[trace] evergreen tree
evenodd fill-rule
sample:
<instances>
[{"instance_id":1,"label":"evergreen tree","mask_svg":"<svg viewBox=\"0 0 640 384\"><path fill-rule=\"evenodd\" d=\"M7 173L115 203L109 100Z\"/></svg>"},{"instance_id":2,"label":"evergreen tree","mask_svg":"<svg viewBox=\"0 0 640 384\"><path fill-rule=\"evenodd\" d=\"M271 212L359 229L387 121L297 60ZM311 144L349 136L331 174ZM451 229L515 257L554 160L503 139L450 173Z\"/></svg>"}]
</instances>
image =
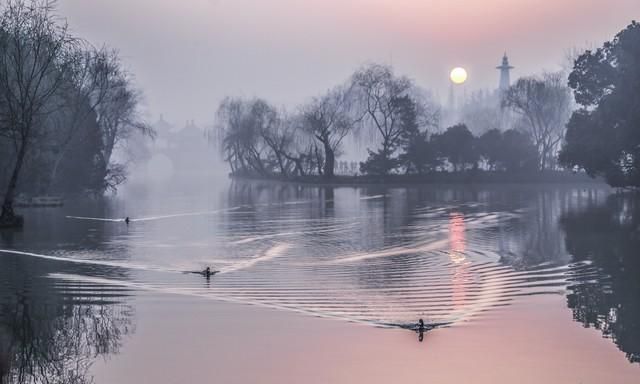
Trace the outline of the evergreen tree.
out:
<instances>
[{"instance_id":1,"label":"evergreen tree","mask_svg":"<svg viewBox=\"0 0 640 384\"><path fill-rule=\"evenodd\" d=\"M611 41L594 51L587 51L576 60L574 68L569 77L569 85L574 91L576 101L582 106L573 114L568 124L566 143L560 156L561 162L567 166L581 168L593 177L604 176L610 185L618 187L640 187L640 23L632 22L626 29L622 31Z\"/></svg>"}]
</instances>

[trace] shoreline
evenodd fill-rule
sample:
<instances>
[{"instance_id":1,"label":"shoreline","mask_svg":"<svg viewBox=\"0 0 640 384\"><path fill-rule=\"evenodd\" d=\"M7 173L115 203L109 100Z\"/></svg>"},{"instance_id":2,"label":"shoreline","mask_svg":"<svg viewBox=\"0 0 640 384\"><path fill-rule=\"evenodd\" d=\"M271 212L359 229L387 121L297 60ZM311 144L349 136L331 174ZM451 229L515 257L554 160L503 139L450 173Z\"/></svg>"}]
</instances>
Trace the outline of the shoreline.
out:
<instances>
[{"instance_id":1,"label":"shoreline","mask_svg":"<svg viewBox=\"0 0 640 384\"><path fill-rule=\"evenodd\" d=\"M504 184L582 184L602 186L608 185L600 179L594 179L583 173L575 174L571 172L559 171L540 172L523 174L519 173L512 173L480 171L456 172L437 172L421 175L392 175L382 176L362 175L352 176L336 175L330 179L322 176L298 176L286 177L277 175L271 176L229 174L228 177L233 180L264 181L292 184L327 186L351 186L355 187L362 186L398 186L403 187L433 185L481 185Z\"/></svg>"}]
</instances>

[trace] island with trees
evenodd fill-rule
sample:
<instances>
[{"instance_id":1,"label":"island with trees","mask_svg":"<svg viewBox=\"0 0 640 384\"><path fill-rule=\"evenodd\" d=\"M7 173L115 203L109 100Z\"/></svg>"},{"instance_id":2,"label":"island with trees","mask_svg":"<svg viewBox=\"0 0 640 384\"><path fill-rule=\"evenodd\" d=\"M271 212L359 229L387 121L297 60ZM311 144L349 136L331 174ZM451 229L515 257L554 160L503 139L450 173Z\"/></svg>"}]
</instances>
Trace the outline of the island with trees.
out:
<instances>
[{"instance_id":1,"label":"island with trees","mask_svg":"<svg viewBox=\"0 0 640 384\"><path fill-rule=\"evenodd\" d=\"M490 92L476 92L455 107L442 105L433 94L385 64L370 63L359 68L343 82L294 108L282 108L262 98L227 97L220 102L209 137L214 137L233 177L255 178L314 183L356 184L363 183L556 182L584 182L596 178L618 188L640 187L640 25L634 21L609 42L574 57L570 70L519 78L510 86ZM10 0L0 7L0 227L21 227L23 219L14 211L18 194L43 195L101 195L114 190L127 179L127 163L118 155L129 143L154 138L155 130L143 120L140 104L142 96L114 48L97 47L71 33L50 2L42 0Z\"/></svg>"},{"instance_id":2,"label":"island with trees","mask_svg":"<svg viewBox=\"0 0 640 384\"><path fill-rule=\"evenodd\" d=\"M215 129L225 159L233 177L261 178L316 183L339 183L520 182L570 182L590 180L586 175L603 180L616 187L637 187L639 182L638 165L640 110L638 103L640 48L640 27L634 22L612 40L596 51L586 51L573 60L573 70L520 78L508 88L487 96L472 97L460 108L462 112L453 117L426 91L405 76L397 75L391 65L369 64L357 69L348 80L291 111L276 106L261 98L227 98L219 105ZM366 147L364 161L343 161L339 157L355 146Z\"/></svg>"}]
</instances>

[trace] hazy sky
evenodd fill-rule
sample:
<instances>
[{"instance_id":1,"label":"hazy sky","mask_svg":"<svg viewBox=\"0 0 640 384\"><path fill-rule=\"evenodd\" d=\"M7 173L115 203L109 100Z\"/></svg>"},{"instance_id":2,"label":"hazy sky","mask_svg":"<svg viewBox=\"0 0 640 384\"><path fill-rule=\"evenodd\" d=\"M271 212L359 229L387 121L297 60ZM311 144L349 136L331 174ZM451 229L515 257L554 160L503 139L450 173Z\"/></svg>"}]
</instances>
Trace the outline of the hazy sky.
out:
<instances>
[{"instance_id":1,"label":"hazy sky","mask_svg":"<svg viewBox=\"0 0 640 384\"><path fill-rule=\"evenodd\" d=\"M298 104L344 80L361 64L371 61L392 63L398 72L409 75L420 85L446 96L449 70L455 66L464 66L470 73L467 90L497 87L498 75L496 68L505 49L515 69L511 78L559 68L568 50L601 43L613 36L633 19L640 19L640 0L59 0L59 12L66 16L73 31L97 45L106 44L119 49L128 68L135 74L138 84L144 91L150 120L155 121L161 112L166 119L180 125L189 118L202 125L212 121L218 103L224 95L262 96L276 103L291 106Z\"/></svg>"}]
</instances>

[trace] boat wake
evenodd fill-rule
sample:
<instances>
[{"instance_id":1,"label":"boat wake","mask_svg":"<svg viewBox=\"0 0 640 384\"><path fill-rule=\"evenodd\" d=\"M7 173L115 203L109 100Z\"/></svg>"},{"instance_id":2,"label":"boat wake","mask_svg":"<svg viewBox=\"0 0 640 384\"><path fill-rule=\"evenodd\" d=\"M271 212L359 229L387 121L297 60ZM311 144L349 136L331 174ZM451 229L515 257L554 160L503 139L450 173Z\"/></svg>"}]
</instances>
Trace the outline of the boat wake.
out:
<instances>
[{"instance_id":1,"label":"boat wake","mask_svg":"<svg viewBox=\"0 0 640 384\"><path fill-rule=\"evenodd\" d=\"M199 216L203 216L214 215L222 213L235 211L240 209L243 207L234 207L230 208L217 210L192 212L171 214L154 216L143 217L139 218L130 218L130 222L141 222L161 220L175 218ZM112 222L124 222L126 218L106 218L94 217L72 216L65 216L65 218L69 219L93 221Z\"/></svg>"}]
</instances>

